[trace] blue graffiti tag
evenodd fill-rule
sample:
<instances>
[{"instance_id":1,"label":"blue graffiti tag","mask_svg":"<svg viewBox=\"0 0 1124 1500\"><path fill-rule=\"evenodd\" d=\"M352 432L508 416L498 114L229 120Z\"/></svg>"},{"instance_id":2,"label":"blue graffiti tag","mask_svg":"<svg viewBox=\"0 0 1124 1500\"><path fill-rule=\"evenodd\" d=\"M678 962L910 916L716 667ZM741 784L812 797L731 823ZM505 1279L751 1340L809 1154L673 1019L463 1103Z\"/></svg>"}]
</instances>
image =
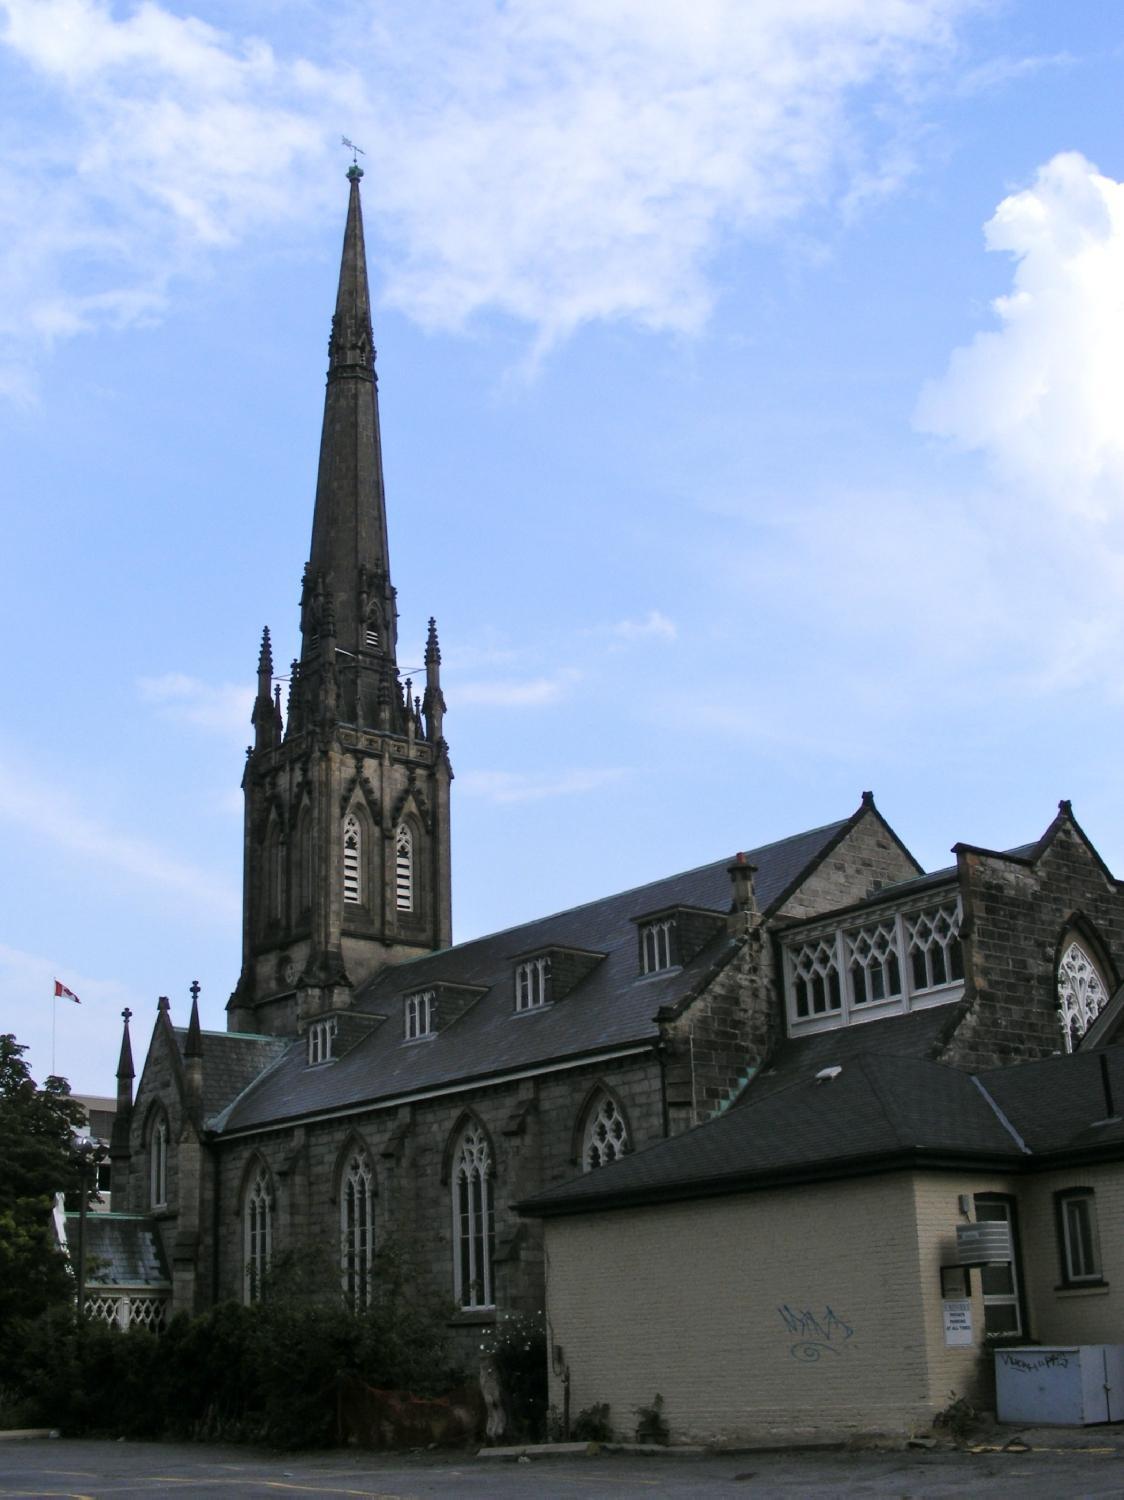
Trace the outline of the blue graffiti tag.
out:
<instances>
[{"instance_id":1,"label":"blue graffiti tag","mask_svg":"<svg viewBox=\"0 0 1124 1500\"><path fill-rule=\"evenodd\" d=\"M787 1331L799 1337L790 1347L791 1356L801 1362L816 1363L827 1353L838 1354L841 1348L854 1334L854 1327L837 1315L830 1306L825 1306L822 1318L816 1316L809 1308L798 1312L786 1303L777 1309Z\"/></svg>"}]
</instances>

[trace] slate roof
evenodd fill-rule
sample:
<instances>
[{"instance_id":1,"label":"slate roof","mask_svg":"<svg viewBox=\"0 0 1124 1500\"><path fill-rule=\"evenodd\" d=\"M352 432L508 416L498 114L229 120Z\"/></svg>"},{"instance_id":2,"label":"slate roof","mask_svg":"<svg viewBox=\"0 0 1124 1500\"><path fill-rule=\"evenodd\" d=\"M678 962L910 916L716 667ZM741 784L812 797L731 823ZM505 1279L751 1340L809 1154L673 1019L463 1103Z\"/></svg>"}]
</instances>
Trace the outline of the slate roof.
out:
<instances>
[{"instance_id":1,"label":"slate roof","mask_svg":"<svg viewBox=\"0 0 1124 1500\"><path fill-rule=\"evenodd\" d=\"M916 1056L836 1049L829 1064L826 1050L791 1043L786 1076L762 1075L729 1113L582 1177L544 1191L518 1207L533 1216L585 1212L882 1170L904 1165L989 1164L1012 1170L1043 1168L1061 1161L1124 1155L1124 1118L1109 1114L1102 1069L1107 1067L1114 1110L1124 1103L1124 1047L1050 1058L975 1074ZM927 1046L923 1027L910 1036L896 1019L852 1028L855 1033L892 1028L890 1036ZM816 1071L831 1065L841 1069L831 1081L816 1081ZM859 1040L836 1031L825 1035L838 1043ZM956 1011L954 1004L921 1015Z\"/></svg>"},{"instance_id":2,"label":"slate roof","mask_svg":"<svg viewBox=\"0 0 1124 1500\"><path fill-rule=\"evenodd\" d=\"M203 1074L203 1109L205 1121L215 1117L234 1100L258 1076L289 1049L291 1042L289 1038L241 1033L203 1031L201 1035ZM187 1027L174 1027L174 1032L181 1056L184 1052L187 1036Z\"/></svg>"},{"instance_id":3,"label":"slate roof","mask_svg":"<svg viewBox=\"0 0 1124 1500\"><path fill-rule=\"evenodd\" d=\"M651 976L638 976L637 917L681 904L725 914L731 905L729 858L381 970L357 994L354 1011L387 1018L348 1052L331 1063L308 1069L304 1041L297 1043L214 1124L225 1133L427 1091L620 1048L650 1044L659 1036L655 1016L661 1006L678 1004L735 950L724 930L685 966ZM554 1005L517 1015L513 1011L514 959L554 946L573 947L606 955L567 996ZM759 906L765 911L782 901L796 882L854 822L850 818L746 852L747 860L758 867L755 882ZM404 1044L404 997L440 984L480 987L486 992L453 1023L431 1039Z\"/></svg>"},{"instance_id":4,"label":"slate roof","mask_svg":"<svg viewBox=\"0 0 1124 1500\"><path fill-rule=\"evenodd\" d=\"M112 1213L88 1213L86 1219L87 1283L92 1286L133 1287L171 1287L171 1282L163 1259L158 1235L150 1220L140 1215ZM73 1249L77 1243L77 1212L67 1212L67 1243Z\"/></svg>"}]
</instances>

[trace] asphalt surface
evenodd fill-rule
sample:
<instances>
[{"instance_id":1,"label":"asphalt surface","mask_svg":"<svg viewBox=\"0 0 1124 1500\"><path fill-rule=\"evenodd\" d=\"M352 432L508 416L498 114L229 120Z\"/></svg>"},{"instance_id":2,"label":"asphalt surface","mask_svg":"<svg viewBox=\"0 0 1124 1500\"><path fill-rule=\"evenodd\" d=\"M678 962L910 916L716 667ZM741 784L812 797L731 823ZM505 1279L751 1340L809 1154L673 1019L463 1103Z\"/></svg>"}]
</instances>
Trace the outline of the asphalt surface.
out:
<instances>
[{"instance_id":1,"label":"asphalt surface","mask_svg":"<svg viewBox=\"0 0 1124 1500\"><path fill-rule=\"evenodd\" d=\"M349 1496L377 1500L430 1500L430 1496L490 1500L602 1500L606 1497L668 1497L672 1500L699 1500L703 1497L832 1497L891 1497L895 1500L987 1494L988 1500L1124 1496L1124 1433L1116 1429L1085 1430L1075 1448L1073 1434L1039 1430L1011 1450L976 1452L941 1450L760 1452L650 1457L606 1455L499 1462L462 1454L378 1455L354 1450L289 1456L233 1447L75 1440L28 1440L0 1443L0 1496L144 1499L178 1493L193 1497Z\"/></svg>"}]
</instances>

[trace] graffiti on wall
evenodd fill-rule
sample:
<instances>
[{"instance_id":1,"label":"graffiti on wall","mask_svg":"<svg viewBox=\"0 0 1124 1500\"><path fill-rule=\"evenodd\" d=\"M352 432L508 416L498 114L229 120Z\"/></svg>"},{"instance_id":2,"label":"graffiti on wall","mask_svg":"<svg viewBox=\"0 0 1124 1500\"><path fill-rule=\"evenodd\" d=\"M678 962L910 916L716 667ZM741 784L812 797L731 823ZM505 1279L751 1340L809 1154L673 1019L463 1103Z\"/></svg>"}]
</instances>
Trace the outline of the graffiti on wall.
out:
<instances>
[{"instance_id":1,"label":"graffiti on wall","mask_svg":"<svg viewBox=\"0 0 1124 1500\"><path fill-rule=\"evenodd\" d=\"M814 1313L811 1309L798 1310L787 1304L782 1304L777 1309L785 1329L797 1338L790 1346L790 1355L802 1363L817 1363L826 1354L838 1355L855 1333L854 1327L834 1312L830 1305L825 1305L822 1315Z\"/></svg>"}]
</instances>

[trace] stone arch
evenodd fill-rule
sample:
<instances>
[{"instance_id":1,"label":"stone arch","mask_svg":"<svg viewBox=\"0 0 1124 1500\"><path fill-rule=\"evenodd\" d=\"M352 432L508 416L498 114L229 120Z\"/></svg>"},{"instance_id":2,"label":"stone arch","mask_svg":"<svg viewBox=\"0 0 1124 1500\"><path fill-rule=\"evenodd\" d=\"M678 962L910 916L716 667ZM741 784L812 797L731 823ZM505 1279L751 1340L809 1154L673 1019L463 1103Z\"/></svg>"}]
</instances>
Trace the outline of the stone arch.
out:
<instances>
[{"instance_id":1,"label":"stone arch","mask_svg":"<svg viewBox=\"0 0 1124 1500\"><path fill-rule=\"evenodd\" d=\"M330 1182L330 1201L334 1204L338 1203L341 1183L349 1161L356 1151L364 1152L370 1162L374 1179L374 1192L378 1194L378 1176L375 1166L376 1155L369 1142L358 1129L352 1128L346 1136L336 1154L333 1164Z\"/></svg>"},{"instance_id":2,"label":"stone arch","mask_svg":"<svg viewBox=\"0 0 1124 1500\"><path fill-rule=\"evenodd\" d=\"M169 1203L168 1181L169 1149L172 1142L171 1123L168 1111L162 1100L156 1099L151 1102L145 1116L142 1130L147 1190L146 1196L148 1209L164 1209Z\"/></svg>"},{"instance_id":3,"label":"stone arch","mask_svg":"<svg viewBox=\"0 0 1124 1500\"><path fill-rule=\"evenodd\" d=\"M630 1120L616 1090L604 1079L598 1079L589 1089L575 1118L571 1141L571 1160L583 1171L630 1153L634 1148L634 1139ZM590 1161L591 1134L599 1124L603 1129L603 1159L595 1162Z\"/></svg>"}]
</instances>

